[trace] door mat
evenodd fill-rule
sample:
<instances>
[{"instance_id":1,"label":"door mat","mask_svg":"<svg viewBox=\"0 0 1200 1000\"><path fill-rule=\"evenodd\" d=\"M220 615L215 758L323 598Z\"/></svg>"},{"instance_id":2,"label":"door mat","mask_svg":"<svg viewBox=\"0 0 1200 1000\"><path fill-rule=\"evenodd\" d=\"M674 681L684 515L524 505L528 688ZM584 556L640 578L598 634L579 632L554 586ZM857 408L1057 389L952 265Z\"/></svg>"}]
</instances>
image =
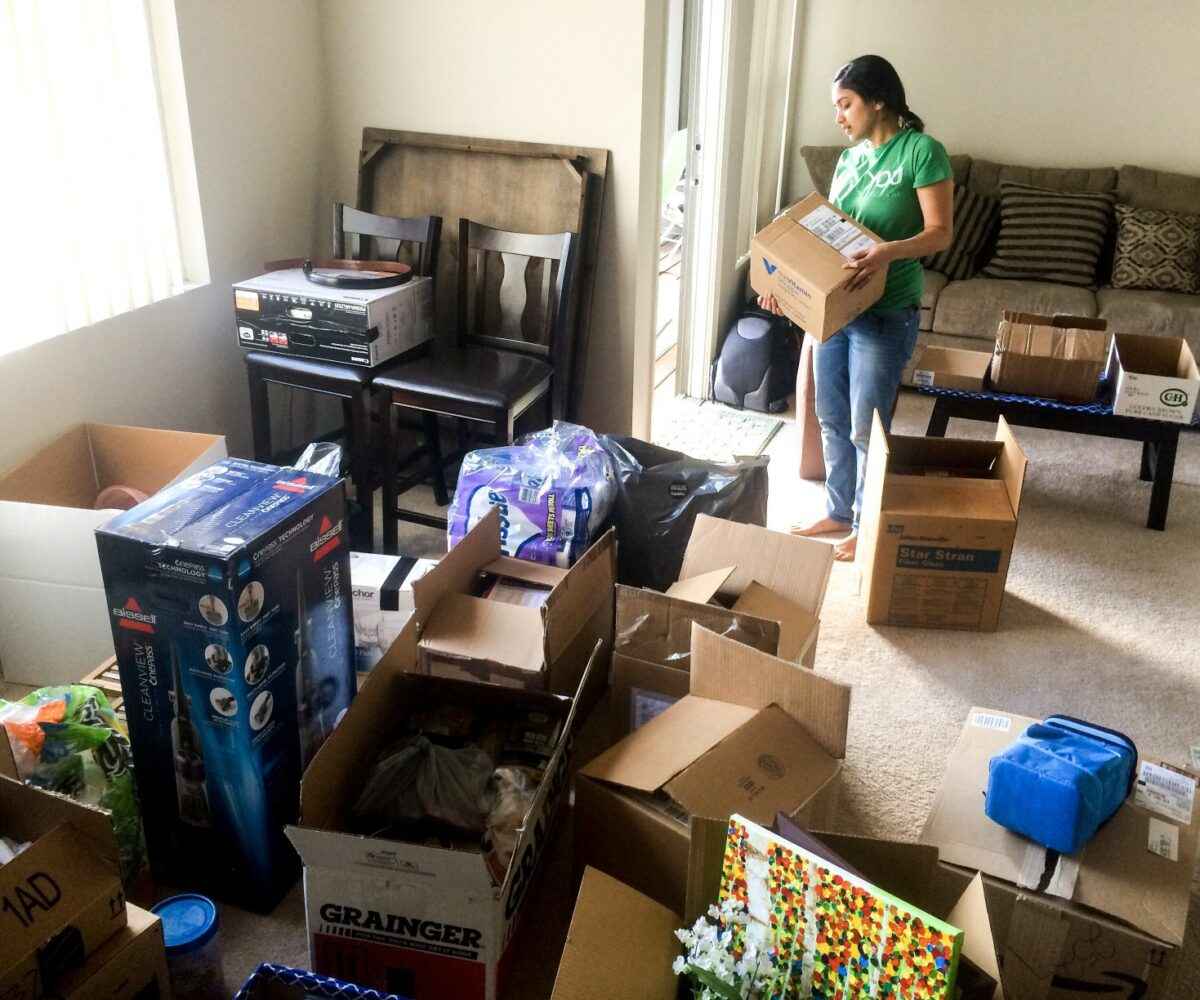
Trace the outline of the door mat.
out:
<instances>
[{"instance_id":1,"label":"door mat","mask_svg":"<svg viewBox=\"0 0 1200 1000\"><path fill-rule=\"evenodd\" d=\"M684 453L689 456L714 462L729 463L737 456L751 456L761 454L782 426L784 421L764 414L735 409L718 402L679 396L666 400L655 400L652 422L652 443Z\"/></svg>"}]
</instances>

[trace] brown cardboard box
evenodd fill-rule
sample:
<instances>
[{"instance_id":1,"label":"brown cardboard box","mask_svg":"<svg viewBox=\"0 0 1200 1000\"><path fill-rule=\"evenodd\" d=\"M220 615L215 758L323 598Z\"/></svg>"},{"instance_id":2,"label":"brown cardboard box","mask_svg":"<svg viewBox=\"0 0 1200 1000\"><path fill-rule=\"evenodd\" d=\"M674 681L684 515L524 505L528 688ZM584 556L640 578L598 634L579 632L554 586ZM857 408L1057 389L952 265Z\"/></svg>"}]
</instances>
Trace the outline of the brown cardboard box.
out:
<instances>
[{"instance_id":1,"label":"brown cardboard box","mask_svg":"<svg viewBox=\"0 0 1200 1000\"><path fill-rule=\"evenodd\" d=\"M121 881L118 850L109 815L61 796L26 785L18 780L7 740L0 739L0 829L13 840L30 842L30 846L0 870L0 991L7 1000L37 1000L55 985L45 977L76 967L126 925L127 913Z\"/></svg>"},{"instance_id":2,"label":"brown cardboard box","mask_svg":"<svg viewBox=\"0 0 1200 1000\"><path fill-rule=\"evenodd\" d=\"M435 567L413 585L414 617L419 638L419 670L432 676L481 681L505 686L573 695L597 639L611 649L616 552L615 533L610 529L569 570L511 558L500 554L500 515L493 509ZM521 606L475 596L477 582L484 573L552 588L542 608ZM599 671L585 700L590 704L597 697L604 680Z\"/></svg>"},{"instance_id":3,"label":"brown cardboard box","mask_svg":"<svg viewBox=\"0 0 1200 1000\"><path fill-rule=\"evenodd\" d=\"M496 1000L507 964L509 946L526 897L556 823L559 804L565 799L582 696L595 673L603 680L605 647L598 642L579 676L574 697L427 676L416 672L418 622L414 616L378 664L336 730L308 766L301 784L300 823L285 831L303 860L306 921L312 970L389 992L402 982L402 992L416 1000ZM349 833L348 814L380 752L394 741L407 716L447 693L468 705L532 707L562 721L562 731L516 841L510 865L500 873L494 853L485 854L480 842L446 844ZM418 586L455 566L448 555Z\"/></svg>"},{"instance_id":4,"label":"brown cardboard box","mask_svg":"<svg viewBox=\"0 0 1200 1000\"><path fill-rule=\"evenodd\" d=\"M1005 310L997 331L991 370L991 384L996 391L1047 397L1072 402L1087 402L1096 398L1099 379L1108 357L1109 339L1106 320L1065 315L1047 316Z\"/></svg>"},{"instance_id":5,"label":"brown cardboard box","mask_svg":"<svg viewBox=\"0 0 1200 1000\"><path fill-rule=\"evenodd\" d=\"M171 986L166 959L161 920L153 913L128 904L128 925L113 936L80 968L65 976L57 985L57 995L63 1000L147 1000L171 1000Z\"/></svg>"},{"instance_id":6,"label":"brown cardboard box","mask_svg":"<svg viewBox=\"0 0 1200 1000\"><path fill-rule=\"evenodd\" d=\"M974 392L984 391L988 372L993 357L991 353L933 346L926 346L915 363L911 381L914 386L926 388L943 388Z\"/></svg>"},{"instance_id":7,"label":"brown cardboard box","mask_svg":"<svg viewBox=\"0 0 1200 1000\"><path fill-rule=\"evenodd\" d=\"M1015 537L1027 460L1002 416L998 419L995 442L888 435L877 412L874 416L865 485L858 559L862 571L868 623L991 631L996 629Z\"/></svg>"},{"instance_id":8,"label":"brown cardboard box","mask_svg":"<svg viewBox=\"0 0 1200 1000\"><path fill-rule=\"evenodd\" d=\"M1088 997L1099 993L1150 998L1165 997L1171 968L1184 937L1193 867L1200 852L1200 827L1194 815L1190 823L1168 822L1129 799L1076 856L1058 857L988 819L982 810L990 758L1016 739L1035 719L973 707L955 748L920 840L937 847L944 866L982 872L1006 989L1010 997L1049 998ZM1168 828L1176 857L1159 854L1163 829ZM1045 890L1036 891L1051 863Z\"/></svg>"},{"instance_id":9,"label":"brown cardboard box","mask_svg":"<svg viewBox=\"0 0 1200 1000\"><path fill-rule=\"evenodd\" d=\"M1182 338L1153 335L1115 334L1108 362L1108 379L1114 391L1113 409L1115 414L1185 424L1191 424L1200 392L1200 370L1189 346Z\"/></svg>"},{"instance_id":10,"label":"brown cardboard box","mask_svg":"<svg viewBox=\"0 0 1200 1000\"><path fill-rule=\"evenodd\" d=\"M883 241L880 237L853 220L815 192L787 209L752 239L749 279L752 288L761 295L774 294L784 314L818 342L823 342L878 300L883 295L887 269L880 269L863 287L852 292L845 287L853 272L844 267L853 252Z\"/></svg>"},{"instance_id":11,"label":"brown cardboard box","mask_svg":"<svg viewBox=\"0 0 1200 1000\"><path fill-rule=\"evenodd\" d=\"M694 624L689 694L579 770L575 788L575 846L577 867L596 866L680 913L685 903L689 846L689 817L727 817L735 811L768 824L780 810L809 826L829 827L836 812L848 720L850 688Z\"/></svg>"},{"instance_id":12,"label":"brown cardboard box","mask_svg":"<svg viewBox=\"0 0 1200 1000\"><path fill-rule=\"evenodd\" d=\"M612 699L615 738L621 738L687 691L686 673L691 654L691 628L693 623L807 667L813 666L819 629L819 615L832 566L832 549L826 543L700 514L695 521L678 579L665 593L617 585Z\"/></svg>"}]
</instances>

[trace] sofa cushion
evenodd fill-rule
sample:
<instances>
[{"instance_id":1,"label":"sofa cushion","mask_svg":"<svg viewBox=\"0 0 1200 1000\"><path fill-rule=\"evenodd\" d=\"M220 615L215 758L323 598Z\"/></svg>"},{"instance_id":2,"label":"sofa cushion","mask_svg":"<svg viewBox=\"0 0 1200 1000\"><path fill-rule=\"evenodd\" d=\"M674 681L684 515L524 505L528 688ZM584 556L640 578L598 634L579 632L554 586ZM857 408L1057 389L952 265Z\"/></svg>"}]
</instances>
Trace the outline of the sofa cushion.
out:
<instances>
[{"instance_id":1,"label":"sofa cushion","mask_svg":"<svg viewBox=\"0 0 1200 1000\"><path fill-rule=\"evenodd\" d=\"M1200 293L1200 215L1190 215L1118 204L1116 208L1117 233L1111 284L1116 289L1144 289L1193 294Z\"/></svg>"},{"instance_id":2,"label":"sofa cushion","mask_svg":"<svg viewBox=\"0 0 1200 1000\"><path fill-rule=\"evenodd\" d=\"M1067 285L1043 282L976 279L948 283L939 293L934 314L933 331L940 334L974 338L992 343L1004 309L1052 315L1058 313L1088 317L1097 316L1096 296L1091 290Z\"/></svg>"},{"instance_id":3,"label":"sofa cushion","mask_svg":"<svg viewBox=\"0 0 1200 1000\"><path fill-rule=\"evenodd\" d=\"M938 296L948 282L947 276L939 272L925 268L924 273L924 284L920 310L920 318L919 329L928 331L932 329L933 314Z\"/></svg>"},{"instance_id":4,"label":"sofa cushion","mask_svg":"<svg viewBox=\"0 0 1200 1000\"><path fill-rule=\"evenodd\" d=\"M1116 189L1118 201L1135 207L1188 214L1200 211L1200 177L1171 173L1133 166L1122 166L1119 171Z\"/></svg>"},{"instance_id":5,"label":"sofa cushion","mask_svg":"<svg viewBox=\"0 0 1200 1000\"><path fill-rule=\"evenodd\" d=\"M991 261L981 270L982 276L996 279L1045 281L1091 287L1096 285L1096 271L1111 224L1114 195L1110 192L1064 192L1005 181L1001 185L1000 229Z\"/></svg>"},{"instance_id":6,"label":"sofa cushion","mask_svg":"<svg viewBox=\"0 0 1200 1000\"><path fill-rule=\"evenodd\" d=\"M848 147L840 146L802 146L800 152L808 169L813 189L827 198L839 156ZM950 160L956 187L967 184L972 161L971 157L964 155L951 155Z\"/></svg>"},{"instance_id":7,"label":"sofa cushion","mask_svg":"<svg viewBox=\"0 0 1200 1000\"><path fill-rule=\"evenodd\" d=\"M976 260L991 235L999 215L1000 203L998 199L977 193L965 186L955 188L953 203L953 241L947 249L921 259L923 264L928 269L945 274L950 280L963 280L973 276L976 269Z\"/></svg>"},{"instance_id":8,"label":"sofa cushion","mask_svg":"<svg viewBox=\"0 0 1200 1000\"><path fill-rule=\"evenodd\" d=\"M1200 358L1200 296L1172 292L1102 288L1097 293L1098 315L1107 321L1110 332L1172 336L1181 337L1186 340L1196 356Z\"/></svg>"},{"instance_id":9,"label":"sofa cushion","mask_svg":"<svg viewBox=\"0 0 1200 1000\"><path fill-rule=\"evenodd\" d=\"M974 158L971 165L969 186L977 192L993 196L999 196L1001 182L1008 181L1056 191L1091 192L1112 192L1117 186L1117 171L1112 168L1079 169L1073 168L1041 168L1004 164Z\"/></svg>"}]
</instances>

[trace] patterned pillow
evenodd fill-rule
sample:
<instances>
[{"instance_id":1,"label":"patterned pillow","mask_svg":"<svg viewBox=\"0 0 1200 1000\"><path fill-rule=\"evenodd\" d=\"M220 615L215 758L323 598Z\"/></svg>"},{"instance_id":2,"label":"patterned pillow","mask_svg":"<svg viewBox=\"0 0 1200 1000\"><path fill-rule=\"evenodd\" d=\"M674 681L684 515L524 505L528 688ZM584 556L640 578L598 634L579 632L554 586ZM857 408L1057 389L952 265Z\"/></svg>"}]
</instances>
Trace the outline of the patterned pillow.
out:
<instances>
[{"instance_id":1,"label":"patterned pillow","mask_svg":"<svg viewBox=\"0 0 1200 1000\"><path fill-rule=\"evenodd\" d=\"M1185 215L1172 212L1137 208L1119 203L1116 207L1117 236L1111 285L1115 288L1142 289L1200 294L1200 215Z\"/></svg>"},{"instance_id":2,"label":"patterned pillow","mask_svg":"<svg viewBox=\"0 0 1200 1000\"><path fill-rule=\"evenodd\" d=\"M943 273L949 280L965 280L974 273L976 260L995 224L999 211L999 200L976 192L959 185L954 191L953 214L954 236L950 247L935 254L923 258L922 263L925 268Z\"/></svg>"},{"instance_id":3,"label":"patterned pillow","mask_svg":"<svg viewBox=\"0 0 1200 1000\"><path fill-rule=\"evenodd\" d=\"M1067 192L1044 189L1007 181L1000 184L1000 229L994 254L981 273L989 278L1042 281L1094 288L1096 283L1096 271L1112 216L1114 197L1113 193Z\"/></svg>"}]
</instances>

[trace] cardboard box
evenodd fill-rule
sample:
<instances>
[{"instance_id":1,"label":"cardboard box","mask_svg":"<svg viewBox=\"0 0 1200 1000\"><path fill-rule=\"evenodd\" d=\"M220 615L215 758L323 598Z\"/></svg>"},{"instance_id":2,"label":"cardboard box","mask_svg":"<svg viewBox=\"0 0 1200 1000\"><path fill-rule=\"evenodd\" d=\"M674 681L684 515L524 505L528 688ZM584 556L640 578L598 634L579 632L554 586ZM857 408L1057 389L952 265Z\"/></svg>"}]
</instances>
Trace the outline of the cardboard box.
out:
<instances>
[{"instance_id":1,"label":"cardboard box","mask_svg":"<svg viewBox=\"0 0 1200 1000\"><path fill-rule=\"evenodd\" d=\"M129 903L128 925L111 938L80 968L63 977L57 985L57 996L65 1000L171 1000L171 986L165 951L163 930L160 917Z\"/></svg>"},{"instance_id":2,"label":"cardboard box","mask_svg":"<svg viewBox=\"0 0 1200 1000\"><path fill-rule=\"evenodd\" d=\"M858 556L867 602L867 623L992 631L997 626L1016 530L1027 460L1003 417L998 418L995 442L898 436L884 432L878 412L874 416L868 460Z\"/></svg>"},{"instance_id":3,"label":"cardboard box","mask_svg":"<svg viewBox=\"0 0 1200 1000\"><path fill-rule=\"evenodd\" d=\"M934 346L926 346L914 365L911 381L916 387L954 389L969 392L984 391L993 357L992 353Z\"/></svg>"},{"instance_id":4,"label":"cardboard box","mask_svg":"<svg viewBox=\"0 0 1200 1000\"><path fill-rule=\"evenodd\" d=\"M361 673L370 671L399 635L414 610L412 584L436 564L437 560L372 553L350 552L350 569L354 622L356 670Z\"/></svg>"},{"instance_id":5,"label":"cardboard box","mask_svg":"<svg viewBox=\"0 0 1200 1000\"><path fill-rule=\"evenodd\" d=\"M119 854L109 814L55 794L20 782L7 740L0 738L0 827L6 836L31 845L0 870L0 991L9 1000L34 1000L55 991L58 977L79 965L126 925L127 913L120 875Z\"/></svg>"},{"instance_id":6,"label":"cardboard box","mask_svg":"<svg viewBox=\"0 0 1200 1000\"><path fill-rule=\"evenodd\" d=\"M610 530L568 569L516 559L500 554L500 515L494 508L440 560L437 574L431 571L413 585L414 612L419 638L419 669L428 675L573 695L597 640L611 650L616 552L615 532ZM541 607L520 606L478 596L480 580L488 574L550 588L549 596ZM598 672L584 698L590 706L603 688L604 677Z\"/></svg>"},{"instance_id":7,"label":"cardboard box","mask_svg":"<svg viewBox=\"0 0 1200 1000\"><path fill-rule=\"evenodd\" d=\"M1200 370L1188 344L1182 338L1146 335L1115 334L1108 362L1107 378L1114 391L1114 414L1184 424L1191 423L1195 414L1197 398L1200 394Z\"/></svg>"},{"instance_id":8,"label":"cardboard box","mask_svg":"<svg viewBox=\"0 0 1200 1000\"><path fill-rule=\"evenodd\" d=\"M991 383L995 391L1053 398L1071 402L1087 402L1096 398L1099 379L1109 354L1109 338L1106 320L1065 315L1047 316L1005 310L997 331L991 370Z\"/></svg>"},{"instance_id":9,"label":"cardboard box","mask_svg":"<svg viewBox=\"0 0 1200 1000\"><path fill-rule=\"evenodd\" d=\"M282 831L299 813L299 776L352 700L356 687L344 490L341 480L232 458L190 478L105 524L95 533L111 615L111 638L118 662L150 863L157 879L235 901L254 910L271 909L293 883L300 869Z\"/></svg>"},{"instance_id":10,"label":"cardboard box","mask_svg":"<svg viewBox=\"0 0 1200 1000\"><path fill-rule=\"evenodd\" d=\"M581 697L593 672L603 675L604 644L598 642L580 674L575 698L430 677L416 673L418 620L414 618L372 673L372 679L303 777L301 819L287 834L303 859L306 918L311 966L317 972L421 1000L448 998L491 1000L498 995L507 962L507 952L531 881L536 875L567 787ZM515 848L512 861L500 880L495 879L481 850L466 850L348 833L347 815L380 751L393 741L406 714L445 694L479 705L528 704L564 719L562 731ZM445 586L455 569L448 556L415 586Z\"/></svg>"},{"instance_id":11,"label":"cardboard box","mask_svg":"<svg viewBox=\"0 0 1200 1000\"><path fill-rule=\"evenodd\" d=\"M882 297L886 281L886 269L879 269L863 287L851 292L845 285L854 273L844 267L853 253L884 241L815 192L785 210L752 239L749 279L752 288L761 295L774 294L784 314L818 342L823 342Z\"/></svg>"},{"instance_id":12,"label":"cardboard box","mask_svg":"<svg viewBox=\"0 0 1200 1000\"><path fill-rule=\"evenodd\" d=\"M1193 869L1200 847L1200 827L1194 814L1187 824L1148 810L1130 798L1077 855L1061 857L989 820L982 811L990 758L1016 739L1034 719L1000 711L972 708L954 751L920 840L938 848L942 863L990 875L984 881L1005 987L1010 997L1087 997L1100 992L1149 998L1165 997L1171 968L1184 937Z\"/></svg>"},{"instance_id":13,"label":"cardboard box","mask_svg":"<svg viewBox=\"0 0 1200 1000\"><path fill-rule=\"evenodd\" d=\"M850 688L694 624L689 694L580 770L575 785L575 856L578 869L591 864L677 911L683 910L686 891L690 817L728 817L733 811L769 822L782 810L808 826L831 826L836 812L848 720Z\"/></svg>"},{"instance_id":14,"label":"cardboard box","mask_svg":"<svg viewBox=\"0 0 1200 1000\"><path fill-rule=\"evenodd\" d=\"M94 529L112 517L117 511L92 509L99 492L112 485L127 485L149 495L226 455L223 436L101 424L79 424L0 477L0 661L6 681L38 686L71 682L111 653L111 639L105 610L101 575L93 540Z\"/></svg>"},{"instance_id":15,"label":"cardboard box","mask_svg":"<svg viewBox=\"0 0 1200 1000\"><path fill-rule=\"evenodd\" d=\"M807 667L813 667L819 630L819 616L832 566L832 548L825 543L704 515L697 516L680 571L680 578L664 593L618 585L616 591L612 700L614 733L619 739L686 693L693 623Z\"/></svg>"}]
</instances>

